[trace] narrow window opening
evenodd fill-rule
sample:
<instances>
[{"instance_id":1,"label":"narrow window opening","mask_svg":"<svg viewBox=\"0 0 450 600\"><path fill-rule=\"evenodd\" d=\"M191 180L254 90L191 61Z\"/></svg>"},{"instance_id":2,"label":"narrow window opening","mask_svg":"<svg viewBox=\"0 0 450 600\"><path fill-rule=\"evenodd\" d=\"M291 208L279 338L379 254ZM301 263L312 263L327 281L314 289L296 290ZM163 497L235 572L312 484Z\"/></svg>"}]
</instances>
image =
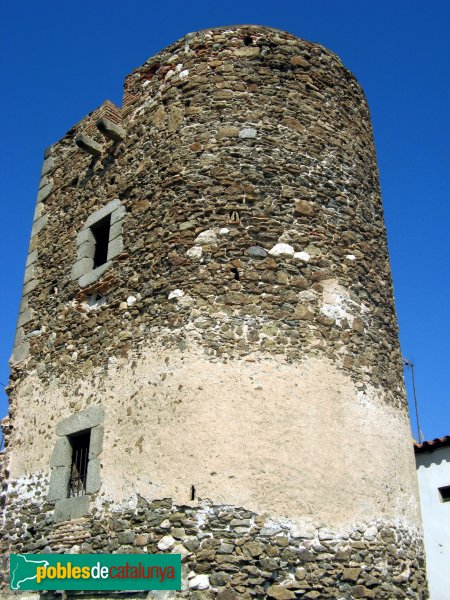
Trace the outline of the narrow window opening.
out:
<instances>
[{"instance_id":1,"label":"narrow window opening","mask_svg":"<svg viewBox=\"0 0 450 600\"><path fill-rule=\"evenodd\" d=\"M240 277L239 272L237 268L233 267L232 269L231 267L231 272L233 273L234 277L235 280L239 281L240 279Z\"/></svg>"},{"instance_id":2,"label":"narrow window opening","mask_svg":"<svg viewBox=\"0 0 450 600\"><path fill-rule=\"evenodd\" d=\"M450 485L448 486L446 486L438 488L441 497L441 501L444 502L450 502Z\"/></svg>"},{"instance_id":3,"label":"narrow window opening","mask_svg":"<svg viewBox=\"0 0 450 600\"><path fill-rule=\"evenodd\" d=\"M94 261L93 267L94 269L106 263L107 261L110 226L111 222L111 214L110 214L91 226L91 230L95 240Z\"/></svg>"},{"instance_id":4,"label":"narrow window opening","mask_svg":"<svg viewBox=\"0 0 450 600\"><path fill-rule=\"evenodd\" d=\"M90 438L91 432L89 430L69 436L69 440L72 448L72 456L69 483L69 497L74 497L86 495L87 470L88 469Z\"/></svg>"},{"instance_id":5,"label":"narrow window opening","mask_svg":"<svg viewBox=\"0 0 450 600\"><path fill-rule=\"evenodd\" d=\"M240 215L238 211L234 210L231 210L229 214L229 223L232 224L239 224L240 222Z\"/></svg>"},{"instance_id":6,"label":"narrow window opening","mask_svg":"<svg viewBox=\"0 0 450 600\"><path fill-rule=\"evenodd\" d=\"M53 280L50 285L50 287L51 291L48 293L55 295L59 294L58 293L58 282L55 280Z\"/></svg>"},{"instance_id":7,"label":"narrow window opening","mask_svg":"<svg viewBox=\"0 0 450 600\"><path fill-rule=\"evenodd\" d=\"M195 500L196 492L195 486L193 485L191 485L191 498L189 499L194 500Z\"/></svg>"},{"instance_id":8,"label":"narrow window opening","mask_svg":"<svg viewBox=\"0 0 450 600\"><path fill-rule=\"evenodd\" d=\"M96 292L89 297L88 302L88 306L92 308L93 307L97 307L101 306L106 303L106 297L101 294L97 292Z\"/></svg>"},{"instance_id":9,"label":"narrow window opening","mask_svg":"<svg viewBox=\"0 0 450 600\"><path fill-rule=\"evenodd\" d=\"M253 43L253 39L249 36L246 36L244 39L244 44L247 46L251 45Z\"/></svg>"}]
</instances>

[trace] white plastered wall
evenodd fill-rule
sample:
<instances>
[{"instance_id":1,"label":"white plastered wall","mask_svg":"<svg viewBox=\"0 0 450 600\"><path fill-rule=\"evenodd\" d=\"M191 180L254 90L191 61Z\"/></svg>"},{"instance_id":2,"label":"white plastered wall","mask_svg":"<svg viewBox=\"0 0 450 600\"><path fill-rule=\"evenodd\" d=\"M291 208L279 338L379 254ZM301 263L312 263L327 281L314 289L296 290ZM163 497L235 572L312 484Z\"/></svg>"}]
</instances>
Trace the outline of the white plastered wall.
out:
<instances>
[{"instance_id":1,"label":"white plastered wall","mask_svg":"<svg viewBox=\"0 0 450 600\"><path fill-rule=\"evenodd\" d=\"M103 453L100 457L102 486L99 498L119 503L136 493L149 498L172 497L176 503L188 503L193 484L199 499L208 499L217 504L230 504L282 518L308 522L317 527L344 528L358 520L399 519L414 526L418 525L418 498L409 425L406 413L390 408L375 390L358 391L350 377L325 360L317 358L300 364L289 364L281 357L263 358L259 355L225 363L209 361L200 347L191 346L189 353L168 351L161 346L150 349L132 365L129 361L118 362L108 372L63 386L57 382L43 390L37 378L31 376L22 383L15 402L16 420L10 476L17 479L39 471L48 472L57 423L71 414L94 404L102 404L105 409Z\"/></svg>"},{"instance_id":2,"label":"white plastered wall","mask_svg":"<svg viewBox=\"0 0 450 600\"><path fill-rule=\"evenodd\" d=\"M416 455L417 470L424 534L427 573L430 595L430 600L448 600L450 596L450 502L443 502L439 491L439 487L450 486L450 447L442 447L431 452L421 453Z\"/></svg>"}]
</instances>

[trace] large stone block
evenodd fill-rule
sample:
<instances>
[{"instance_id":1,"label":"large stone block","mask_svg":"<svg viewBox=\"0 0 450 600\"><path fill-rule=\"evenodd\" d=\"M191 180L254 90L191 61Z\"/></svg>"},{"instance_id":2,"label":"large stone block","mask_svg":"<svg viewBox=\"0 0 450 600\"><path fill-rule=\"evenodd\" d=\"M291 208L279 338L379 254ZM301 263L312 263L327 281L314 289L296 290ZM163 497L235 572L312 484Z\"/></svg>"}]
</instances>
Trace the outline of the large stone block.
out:
<instances>
[{"instance_id":1,"label":"large stone block","mask_svg":"<svg viewBox=\"0 0 450 600\"><path fill-rule=\"evenodd\" d=\"M52 469L50 478L48 494L47 495L47 500L52 501L63 499L68 497L68 489L70 474L70 467L63 466L59 466Z\"/></svg>"},{"instance_id":2,"label":"large stone block","mask_svg":"<svg viewBox=\"0 0 450 600\"><path fill-rule=\"evenodd\" d=\"M41 172L41 177L46 175L51 171L52 171L55 165L54 157L50 156L44 160Z\"/></svg>"},{"instance_id":3,"label":"large stone block","mask_svg":"<svg viewBox=\"0 0 450 600\"><path fill-rule=\"evenodd\" d=\"M93 264L93 258L84 257L79 259L72 267L71 275L72 281L79 278L92 270Z\"/></svg>"},{"instance_id":4,"label":"large stone block","mask_svg":"<svg viewBox=\"0 0 450 600\"><path fill-rule=\"evenodd\" d=\"M88 494L98 492L101 486L101 474L100 463L97 458L93 458L89 460L87 476L86 485L86 491Z\"/></svg>"},{"instance_id":5,"label":"large stone block","mask_svg":"<svg viewBox=\"0 0 450 600\"><path fill-rule=\"evenodd\" d=\"M30 264L32 265L27 266L25 270L24 279L24 284L26 284L31 280L34 278L35 273L35 269L34 264Z\"/></svg>"},{"instance_id":6,"label":"large stone block","mask_svg":"<svg viewBox=\"0 0 450 600\"><path fill-rule=\"evenodd\" d=\"M125 214L126 214L126 210L124 206L120 205L120 206L113 210L111 214L111 225L113 225L118 221L119 221L124 218Z\"/></svg>"},{"instance_id":7,"label":"large stone block","mask_svg":"<svg viewBox=\"0 0 450 600\"><path fill-rule=\"evenodd\" d=\"M37 258L38 258L38 254L37 250L32 250L28 255L26 263L26 267L27 267L36 262Z\"/></svg>"},{"instance_id":8,"label":"large stone block","mask_svg":"<svg viewBox=\"0 0 450 600\"><path fill-rule=\"evenodd\" d=\"M109 242L111 245L111 242L117 238L117 237L122 235L122 220L118 220L113 224L111 224L109 234Z\"/></svg>"},{"instance_id":9,"label":"large stone block","mask_svg":"<svg viewBox=\"0 0 450 600\"><path fill-rule=\"evenodd\" d=\"M70 467L72 458L72 447L69 438L66 436L62 436L56 440L56 442L52 456L50 464L51 468L60 467Z\"/></svg>"},{"instance_id":10,"label":"large stone block","mask_svg":"<svg viewBox=\"0 0 450 600\"><path fill-rule=\"evenodd\" d=\"M33 237L39 234L45 226L47 223L48 219L48 215L44 213L44 215L40 217L35 221L34 222L32 228L31 237Z\"/></svg>"},{"instance_id":11,"label":"large stone block","mask_svg":"<svg viewBox=\"0 0 450 600\"><path fill-rule=\"evenodd\" d=\"M91 285L97 281L106 271L111 265L111 261L109 261L93 270L88 270L80 277L78 282L81 288ZM90 260L88 259L82 259L85 260ZM92 259L91 264L92 266Z\"/></svg>"},{"instance_id":12,"label":"large stone block","mask_svg":"<svg viewBox=\"0 0 450 600\"><path fill-rule=\"evenodd\" d=\"M85 258L89 258L93 261L95 250L95 239L89 239L83 243L78 246L77 253L77 257L79 261ZM92 261L91 265L94 263Z\"/></svg>"},{"instance_id":13,"label":"large stone block","mask_svg":"<svg viewBox=\"0 0 450 600\"><path fill-rule=\"evenodd\" d=\"M100 132L106 137L112 140L119 142L125 138L126 134L125 130L120 126L114 123L107 118L103 118L97 121L96 125Z\"/></svg>"},{"instance_id":14,"label":"large stone block","mask_svg":"<svg viewBox=\"0 0 450 600\"><path fill-rule=\"evenodd\" d=\"M106 205L93 213L88 217L85 223L84 228L90 227L105 217L113 212L117 208L121 207L121 203L119 199L114 199Z\"/></svg>"},{"instance_id":15,"label":"large stone block","mask_svg":"<svg viewBox=\"0 0 450 600\"><path fill-rule=\"evenodd\" d=\"M89 459L95 458L99 456L102 450L103 446L103 440L104 430L102 426L96 426L91 429L91 433L89 451Z\"/></svg>"},{"instance_id":16,"label":"large stone block","mask_svg":"<svg viewBox=\"0 0 450 600\"><path fill-rule=\"evenodd\" d=\"M83 410L73 414L56 425L56 433L60 436L73 434L91 428L96 427L102 423L104 416L104 408L96 405L85 410Z\"/></svg>"},{"instance_id":17,"label":"large stone block","mask_svg":"<svg viewBox=\"0 0 450 600\"><path fill-rule=\"evenodd\" d=\"M123 252L123 247L124 249L123 243L122 236L117 236L116 238L111 240L108 245L108 260L112 259L118 255Z\"/></svg>"},{"instance_id":18,"label":"large stone block","mask_svg":"<svg viewBox=\"0 0 450 600\"><path fill-rule=\"evenodd\" d=\"M61 522L81 518L89 513L89 496L85 495L77 497L63 499L56 502L53 518L54 522Z\"/></svg>"},{"instance_id":19,"label":"large stone block","mask_svg":"<svg viewBox=\"0 0 450 600\"><path fill-rule=\"evenodd\" d=\"M53 182L49 182L49 183L45 185L39 190L37 198L37 202L44 202L52 192L54 186Z\"/></svg>"},{"instance_id":20,"label":"large stone block","mask_svg":"<svg viewBox=\"0 0 450 600\"><path fill-rule=\"evenodd\" d=\"M19 363L26 359L29 355L30 347L29 342L22 342L15 345L13 351L10 361L10 363L14 365Z\"/></svg>"},{"instance_id":21,"label":"large stone block","mask_svg":"<svg viewBox=\"0 0 450 600\"><path fill-rule=\"evenodd\" d=\"M77 235L76 242L78 247L84 243L89 241L93 243L95 243L95 239L91 229L89 227L87 228L83 228Z\"/></svg>"},{"instance_id":22,"label":"large stone block","mask_svg":"<svg viewBox=\"0 0 450 600\"><path fill-rule=\"evenodd\" d=\"M75 141L76 145L81 149L87 153L97 158L101 156L103 150L103 146L88 136L82 133Z\"/></svg>"},{"instance_id":23,"label":"large stone block","mask_svg":"<svg viewBox=\"0 0 450 600\"><path fill-rule=\"evenodd\" d=\"M24 286L22 291L23 295L29 294L30 293L36 289L39 285L39 280L37 279L30 279L32 280L27 281Z\"/></svg>"},{"instance_id":24,"label":"large stone block","mask_svg":"<svg viewBox=\"0 0 450 600\"><path fill-rule=\"evenodd\" d=\"M34 315L34 311L31 309L27 309L20 313L18 318L17 325L19 327L21 327L32 320Z\"/></svg>"},{"instance_id":25,"label":"large stone block","mask_svg":"<svg viewBox=\"0 0 450 600\"><path fill-rule=\"evenodd\" d=\"M44 214L45 210L45 205L41 202L37 202L35 208L34 214L33 221L34 222L40 217Z\"/></svg>"}]
</instances>

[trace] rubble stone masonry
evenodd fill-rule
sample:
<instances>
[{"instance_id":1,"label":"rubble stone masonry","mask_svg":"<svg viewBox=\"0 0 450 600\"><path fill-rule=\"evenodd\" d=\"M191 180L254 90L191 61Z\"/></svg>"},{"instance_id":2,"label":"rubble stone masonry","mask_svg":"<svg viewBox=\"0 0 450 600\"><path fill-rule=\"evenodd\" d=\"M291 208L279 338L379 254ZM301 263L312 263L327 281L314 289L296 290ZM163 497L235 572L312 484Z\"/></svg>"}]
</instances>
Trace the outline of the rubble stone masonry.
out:
<instances>
[{"instance_id":1,"label":"rubble stone masonry","mask_svg":"<svg viewBox=\"0 0 450 600\"><path fill-rule=\"evenodd\" d=\"M107 101L46 151L27 264L9 385L10 411L4 422L6 449L1 459L8 478L2 489L4 574L6 587L8 552L177 552L183 555L183 590L176 597L230 600L234 598L426 598L420 514L377 169L369 112L361 86L333 53L320 46L267 27L237 25L192 33L157 54L126 78L122 109ZM67 479L70 468L70 434L91 430L87 496L67 499ZM108 228L104 261L98 261L98 227Z\"/></svg>"}]
</instances>

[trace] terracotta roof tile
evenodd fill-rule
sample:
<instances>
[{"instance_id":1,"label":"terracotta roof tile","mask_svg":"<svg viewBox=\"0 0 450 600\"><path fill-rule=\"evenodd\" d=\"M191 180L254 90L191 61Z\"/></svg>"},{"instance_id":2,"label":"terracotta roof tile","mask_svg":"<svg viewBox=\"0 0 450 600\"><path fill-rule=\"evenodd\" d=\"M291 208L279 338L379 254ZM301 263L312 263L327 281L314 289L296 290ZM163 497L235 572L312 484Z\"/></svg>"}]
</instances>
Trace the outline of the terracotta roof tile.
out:
<instances>
[{"instance_id":1,"label":"terracotta roof tile","mask_svg":"<svg viewBox=\"0 0 450 600\"><path fill-rule=\"evenodd\" d=\"M421 443L414 443L414 449L415 453L430 452L436 449L441 447L450 446L450 435L448 435L443 437L434 439L429 441L425 441Z\"/></svg>"}]
</instances>

